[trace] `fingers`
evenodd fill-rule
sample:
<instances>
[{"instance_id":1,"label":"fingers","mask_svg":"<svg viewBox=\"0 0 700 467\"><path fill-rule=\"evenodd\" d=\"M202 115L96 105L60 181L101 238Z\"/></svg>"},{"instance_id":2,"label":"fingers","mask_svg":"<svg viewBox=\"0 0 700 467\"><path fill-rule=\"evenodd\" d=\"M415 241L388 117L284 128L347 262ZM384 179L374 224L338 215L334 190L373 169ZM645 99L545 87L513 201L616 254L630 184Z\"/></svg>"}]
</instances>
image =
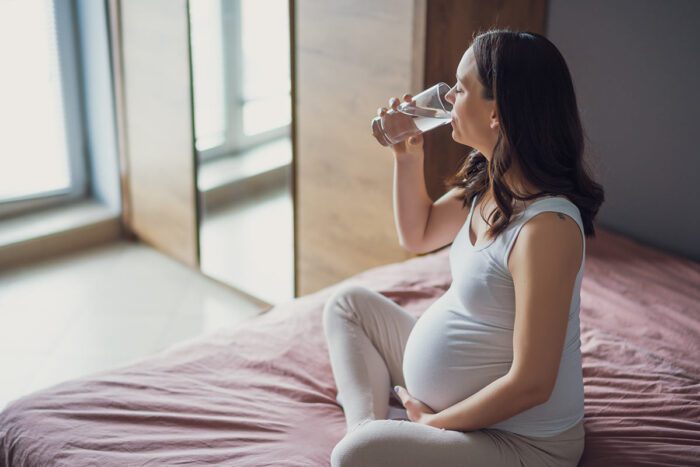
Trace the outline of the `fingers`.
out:
<instances>
[{"instance_id":1,"label":"fingers","mask_svg":"<svg viewBox=\"0 0 700 467\"><path fill-rule=\"evenodd\" d=\"M410 399L410 394L409 396L407 390L400 386L394 386L394 391L397 396L401 402L404 406L405 408L405 404L408 399Z\"/></svg>"},{"instance_id":2,"label":"fingers","mask_svg":"<svg viewBox=\"0 0 700 467\"><path fill-rule=\"evenodd\" d=\"M391 97L388 102L388 107L382 107L377 110L377 115L381 117L385 115L390 109L396 111L400 103L399 99L395 97ZM408 102L412 101L412 94L403 94L402 99L403 101Z\"/></svg>"},{"instance_id":3,"label":"fingers","mask_svg":"<svg viewBox=\"0 0 700 467\"><path fill-rule=\"evenodd\" d=\"M419 133L419 134L412 136L408 138L408 142L410 145L421 146L423 143L423 137L422 133Z\"/></svg>"}]
</instances>

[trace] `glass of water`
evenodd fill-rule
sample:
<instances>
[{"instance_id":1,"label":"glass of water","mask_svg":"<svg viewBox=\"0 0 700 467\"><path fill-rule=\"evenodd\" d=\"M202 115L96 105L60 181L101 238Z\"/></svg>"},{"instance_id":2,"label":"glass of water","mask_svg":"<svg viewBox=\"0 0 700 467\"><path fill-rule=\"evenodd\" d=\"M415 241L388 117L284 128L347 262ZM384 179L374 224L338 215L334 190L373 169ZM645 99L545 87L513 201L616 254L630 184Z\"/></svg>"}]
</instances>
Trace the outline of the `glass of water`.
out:
<instances>
[{"instance_id":1,"label":"glass of water","mask_svg":"<svg viewBox=\"0 0 700 467\"><path fill-rule=\"evenodd\" d=\"M371 126L374 137L384 146L388 146L400 143L408 138L428 131L451 122L451 116L452 104L445 99L445 95L449 92L450 86L445 83L440 82L414 96L410 102L403 102L397 106L397 110L390 109L381 117L375 117L372 121Z\"/></svg>"}]
</instances>

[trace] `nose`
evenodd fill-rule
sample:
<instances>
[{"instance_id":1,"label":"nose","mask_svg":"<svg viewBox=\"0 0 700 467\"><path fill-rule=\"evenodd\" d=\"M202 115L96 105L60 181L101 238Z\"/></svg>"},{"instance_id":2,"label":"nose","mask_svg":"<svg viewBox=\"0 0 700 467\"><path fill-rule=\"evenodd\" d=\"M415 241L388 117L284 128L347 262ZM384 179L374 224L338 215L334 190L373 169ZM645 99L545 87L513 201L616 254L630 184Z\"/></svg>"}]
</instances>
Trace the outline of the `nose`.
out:
<instances>
[{"instance_id":1,"label":"nose","mask_svg":"<svg viewBox=\"0 0 700 467\"><path fill-rule=\"evenodd\" d=\"M445 96L445 100L446 100L449 102L454 105L454 88L451 88Z\"/></svg>"}]
</instances>

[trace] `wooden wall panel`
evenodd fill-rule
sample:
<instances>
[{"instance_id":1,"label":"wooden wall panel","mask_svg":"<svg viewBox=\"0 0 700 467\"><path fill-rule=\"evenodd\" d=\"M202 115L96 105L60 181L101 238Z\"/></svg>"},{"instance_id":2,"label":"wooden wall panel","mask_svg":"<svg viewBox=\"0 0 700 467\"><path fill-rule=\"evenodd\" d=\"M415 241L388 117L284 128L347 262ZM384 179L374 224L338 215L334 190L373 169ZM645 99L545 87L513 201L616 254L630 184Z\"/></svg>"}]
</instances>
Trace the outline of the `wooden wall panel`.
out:
<instances>
[{"instance_id":1,"label":"wooden wall panel","mask_svg":"<svg viewBox=\"0 0 700 467\"><path fill-rule=\"evenodd\" d=\"M393 220L392 197L393 156L389 150L380 146L370 133L370 122L379 106L385 105L388 97L422 87L423 54L415 52L416 38L419 49L424 42L420 30L416 31L414 19L424 17L425 0L387 0L379 2L368 0L297 0L295 9L296 129L295 155L297 295L304 295L371 267L405 259L413 255L400 247Z\"/></svg>"},{"instance_id":2,"label":"wooden wall panel","mask_svg":"<svg viewBox=\"0 0 700 467\"><path fill-rule=\"evenodd\" d=\"M120 0L122 81L124 105L123 115L125 154L128 167L128 227L143 241L188 265L198 268L198 237L195 177L196 173L193 138L187 0Z\"/></svg>"}]
</instances>

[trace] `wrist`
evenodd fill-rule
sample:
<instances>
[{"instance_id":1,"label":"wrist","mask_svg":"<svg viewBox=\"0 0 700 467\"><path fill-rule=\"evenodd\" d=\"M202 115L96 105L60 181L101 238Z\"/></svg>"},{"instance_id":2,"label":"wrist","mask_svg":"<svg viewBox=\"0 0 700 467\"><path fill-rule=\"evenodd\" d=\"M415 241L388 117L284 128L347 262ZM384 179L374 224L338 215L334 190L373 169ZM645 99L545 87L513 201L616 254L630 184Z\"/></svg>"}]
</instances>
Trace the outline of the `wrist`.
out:
<instances>
[{"instance_id":1,"label":"wrist","mask_svg":"<svg viewBox=\"0 0 700 467\"><path fill-rule=\"evenodd\" d=\"M422 162L424 157L424 153L422 151L418 152L398 152L394 151L394 158L397 163L411 163Z\"/></svg>"}]
</instances>

